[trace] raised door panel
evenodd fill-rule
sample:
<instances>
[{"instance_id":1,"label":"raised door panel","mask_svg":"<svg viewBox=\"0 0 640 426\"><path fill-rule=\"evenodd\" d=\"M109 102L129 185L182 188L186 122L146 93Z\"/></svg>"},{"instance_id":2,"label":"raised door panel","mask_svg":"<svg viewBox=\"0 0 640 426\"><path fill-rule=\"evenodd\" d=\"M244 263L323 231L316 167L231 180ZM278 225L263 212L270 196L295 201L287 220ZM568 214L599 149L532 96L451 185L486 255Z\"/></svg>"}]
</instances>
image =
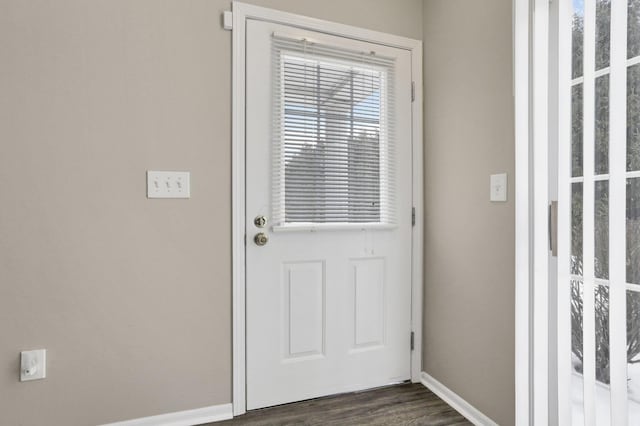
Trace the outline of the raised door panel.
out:
<instances>
[{"instance_id":1,"label":"raised door panel","mask_svg":"<svg viewBox=\"0 0 640 426\"><path fill-rule=\"evenodd\" d=\"M384 345L385 314L385 260L381 258L362 259L352 260L350 265L352 273L353 315L354 320L353 329L353 349L359 349L379 347Z\"/></svg>"},{"instance_id":2,"label":"raised door panel","mask_svg":"<svg viewBox=\"0 0 640 426\"><path fill-rule=\"evenodd\" d=\"M284 263L284 269L283 298L285 311L283 329L285 347L284 354L285 359L299 359L311 356L315 357L324 353L325 331L325 267L322 261Z\"/></svg>"}]
</instances>

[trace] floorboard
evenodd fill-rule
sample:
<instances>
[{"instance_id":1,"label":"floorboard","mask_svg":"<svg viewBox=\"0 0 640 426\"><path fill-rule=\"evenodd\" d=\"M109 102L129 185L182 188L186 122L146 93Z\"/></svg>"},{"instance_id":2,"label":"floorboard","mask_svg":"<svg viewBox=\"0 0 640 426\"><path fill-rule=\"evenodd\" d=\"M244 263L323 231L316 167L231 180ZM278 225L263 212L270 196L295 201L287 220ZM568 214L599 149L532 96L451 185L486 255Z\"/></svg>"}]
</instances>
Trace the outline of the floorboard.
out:
<instances>
[{"instance_id":1,"label":"floorboard","mask_svg":"<svg viewBox=\"0 0 640 426\"><path fill-rule=\"evenodd\" d=\"M465 418L421 384L402 384L361 392L345 394L315 399L257 410L250 411L246 414L227 421L216 423L215 426L221 425L228 426L236 425L259 426L312 425L383 425L387 426L400 425L422 426L471 425Z\"/></svg>"}]
</instances>

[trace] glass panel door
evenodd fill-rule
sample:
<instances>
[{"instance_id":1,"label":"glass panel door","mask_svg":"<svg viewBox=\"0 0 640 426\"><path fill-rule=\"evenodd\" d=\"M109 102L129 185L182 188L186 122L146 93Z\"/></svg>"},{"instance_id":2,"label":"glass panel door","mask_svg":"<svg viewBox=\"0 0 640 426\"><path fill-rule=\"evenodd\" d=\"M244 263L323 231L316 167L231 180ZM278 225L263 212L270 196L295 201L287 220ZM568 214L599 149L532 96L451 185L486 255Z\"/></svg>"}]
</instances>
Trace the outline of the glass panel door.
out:
<instances>
[{"instance_id":1,"label":"glass panel door","mask_svg":"<svg viewBox=\"0 0 640 426\"><path fill-rule=\"evenodd\" d=\"M566 131L560 133L560 152L559 177L560 214L569 215L565 228L568 243L559 255L558 285L559 315L570 311L570 331L559 336L570 336L571 345L559 343L559 365L571 365L570 379L566 386L559 385L559 406L566 404L572 425L640 425L640 0L573 0L570 4L565 0L565 6L573 9L560 24L571 27L559 33L571 38L570 46L559 39L560 52L570 53L566 72L559 68L560 101L567 103L567 115L559 117ZM567 156L561 155L565 145Z\"/></svg>"}]
</instances>

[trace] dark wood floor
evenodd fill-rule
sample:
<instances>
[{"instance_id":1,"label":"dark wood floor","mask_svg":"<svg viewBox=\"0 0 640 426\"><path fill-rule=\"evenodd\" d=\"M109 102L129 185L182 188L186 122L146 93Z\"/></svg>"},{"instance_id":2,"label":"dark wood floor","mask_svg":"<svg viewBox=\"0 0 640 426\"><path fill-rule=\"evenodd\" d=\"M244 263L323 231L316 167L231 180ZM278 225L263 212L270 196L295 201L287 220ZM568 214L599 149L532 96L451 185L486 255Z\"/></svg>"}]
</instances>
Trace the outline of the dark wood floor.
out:
<instances>
[{"instance_id":1,"label":"dark wood floor","mask_svg":"<svg viewBox=\"0 0 640 426\"><path fill-rule=\"evenodd\" d=\"M403 384L362 392L345 394L315 399L258 410L251 411L232 420L217 423L214 425L251 425L255 426L280 425L417 425L441 426L446 425L467 425L471 424L461 415L421 384Z\"/></svg>"}]
</instances>

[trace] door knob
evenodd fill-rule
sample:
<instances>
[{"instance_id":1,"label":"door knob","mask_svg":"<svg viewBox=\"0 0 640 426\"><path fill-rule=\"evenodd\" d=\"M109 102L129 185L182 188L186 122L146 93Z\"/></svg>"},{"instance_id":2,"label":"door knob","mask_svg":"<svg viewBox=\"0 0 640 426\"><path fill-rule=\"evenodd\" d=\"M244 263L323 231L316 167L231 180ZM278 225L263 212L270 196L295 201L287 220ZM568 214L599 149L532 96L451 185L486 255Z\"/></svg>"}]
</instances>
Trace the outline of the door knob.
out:
<instances>
[{"instance_id":1,"label":"door knob","mask_svg":"<svg viewBox=\"0 0 640 426\"><path fill-rule=\"evenodd\" d=\"M268 236L264 233L259 233L255 235L254 240L255 244L259 246L263 246L267 244L268 240Z\"/></svg>"},{"instance_id":2,"label":"door knob","mask_svg":"<svg viewBox=\"0 0 640 426\"><path fill-rule=\"evenodd\" d=\"M254 225L259 228L263 228L266 225L267 219L265 216L257 216L254 220Z\"/></svg>"}]
</instances>

